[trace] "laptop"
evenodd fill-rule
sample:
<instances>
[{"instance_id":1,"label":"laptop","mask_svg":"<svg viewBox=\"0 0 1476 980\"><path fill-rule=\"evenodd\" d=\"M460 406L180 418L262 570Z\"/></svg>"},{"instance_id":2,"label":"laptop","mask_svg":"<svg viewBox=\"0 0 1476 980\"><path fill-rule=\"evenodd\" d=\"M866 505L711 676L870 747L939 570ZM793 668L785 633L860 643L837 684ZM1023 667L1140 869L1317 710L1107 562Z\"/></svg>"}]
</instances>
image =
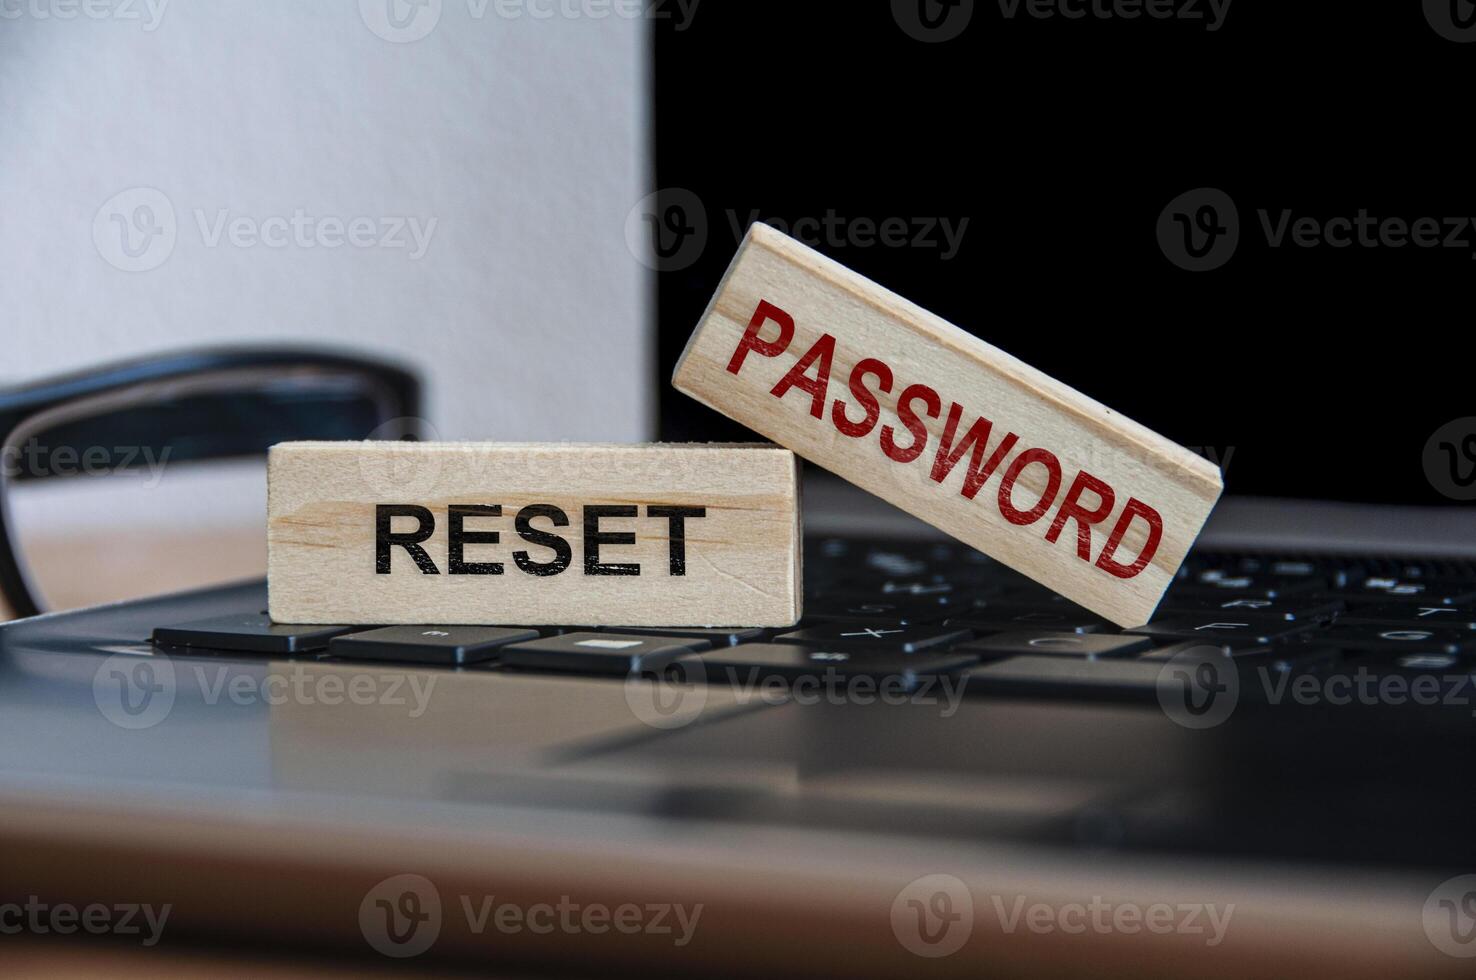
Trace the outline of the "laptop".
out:
<instances>
[{"instance_id":1,"label":"laptop","mask_svg":"<svg viewBox=\"0 0 1476 980\"><path fill-rule=\"evenodd\" d=\"M1090 23L1142 57L1105 56L1076 33L1059 42L1045 19L970 30L948 58L887 19L850 25L885 41L892 73L845 73L850 96L818 123L809 100L785 101L796 72L818 91L837 80L824 58L789 58L782 73L745 72L740 94L720 68L767 37L764 17L728 7L682 33L656 26L657 172L663 186L692 189L703 208L667 230L703 228L710 245L687 253L673 237L658 275L661 312L649 377L666 439L745 437L667 387L669 369L731 253L717 244L752 218L780 222L858 269L1213 459L1229 490L1151 623L1122 630L818 470L806 479L805 619L793 630L534 628L488 651L478 630L432 623L375 638L368 629L270 626L263 582L252 581L13 621L0 627L1 928L83 938L91 909L110 950L215 950L239 964L273 953L327 968L495 973L788 975L1465 976L1476 953L1476 861L1468 764L1476 738L1476 553L1458 359L1390 341L1372 365L1297 312L1315 298L1321 323L1395 322L1410 274L1430 298L1464 288L1440 256L1358 250L1297 254L1256 238L1257 209L1358 207L1358 184L1331 143L1306 146L1274 176L1253 167L1257 150L1308 125L1298 107L1269 105L1253 126L1229 113L1220 129L1181 125L1209 94L1154 84L1167 71L1219 86L1238 57L1204 31L1163 49L1166 24ZM978 91L981 47L1002 84L1064 48L1157 97L1108 114L1058 72L994 109L1020 161L1008 193L968 175L969 140L950 138L958 98ZM1178 266L1151 229L1179 193L1224 182L1243 217L1239 248L1223 268L1194 274ZM942 98L905 107L936 138L914 159L892 159L889 181L843 164L897 75L928 69ZM1164 331L1157 352L1108 366L1061 341L1141 315ZM732 154L729 120L739 100L765 106L771 160ZM831 50L832 19L786 11L787 52ZM1287 12L1262 44L1317 43L1328 25ZM878 249L875 235L890 217L905 222L909 247ZM702 115L670 78L704 78ZM669 670L643 671L643 652L680 650ZM1075 146L1115 147L1082 176ZM1048 111L1062 123L1036 138L1022 121ZM1437 205L1382 189L1389 211ZM1437 111L1425 97L1394 99L1402 115ZM1426 173L1420 185L1436 199L1445 177ZM1144 362L1176 380L1144 382ZM558 656L562 643L606 658Z\"/></svg>"}]
</instances>

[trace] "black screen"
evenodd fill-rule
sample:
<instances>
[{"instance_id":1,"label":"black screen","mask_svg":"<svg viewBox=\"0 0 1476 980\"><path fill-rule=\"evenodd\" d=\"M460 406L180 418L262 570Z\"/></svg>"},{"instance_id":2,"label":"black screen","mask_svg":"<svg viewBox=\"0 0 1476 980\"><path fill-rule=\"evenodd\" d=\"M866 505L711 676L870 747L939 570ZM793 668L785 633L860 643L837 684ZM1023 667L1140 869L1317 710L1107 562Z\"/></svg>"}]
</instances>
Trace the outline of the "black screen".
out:
<instances>
[{"instance_id":1,"label":"black screen","mask_svg":"<svg viewBox=\"0 0 1476 980\"><path fill-rule=\"evenodd\" d=\"M1146 0L813 3L707 0L655 21L655 185L684 206L682 227L706 233L703 245L676 251L659 276L661 434L670 440L745 438L744 430L669 388L670 371L752 217L774 222L852 268L1222 465L1229 493L1433 504L1454 503L1449 481L1426 475L1439 427L1475 413L1469 380L1468 304L1476 268L1476 201L1469 162L1469 84L1476 66L1476 10L1465 0L1356 5ZM1469 475L1458 425L1450 449L1452 479ZM878 241L890 218L891 245Z\"/></svg>"}]
</instances>

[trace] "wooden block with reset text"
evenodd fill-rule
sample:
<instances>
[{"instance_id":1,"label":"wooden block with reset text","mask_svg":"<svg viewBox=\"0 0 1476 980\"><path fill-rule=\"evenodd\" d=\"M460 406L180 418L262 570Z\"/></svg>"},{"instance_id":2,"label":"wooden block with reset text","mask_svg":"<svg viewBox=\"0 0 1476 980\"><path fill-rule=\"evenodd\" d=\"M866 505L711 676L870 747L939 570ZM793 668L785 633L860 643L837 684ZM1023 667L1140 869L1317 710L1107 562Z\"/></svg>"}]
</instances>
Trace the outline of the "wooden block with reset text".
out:
<instances>
[{"instance_id":1,"label":"wooden block with reset text","mask_svg":"<svg viewBox=\"0 0 1476 980\"><path fill-rule=\"evenodd\" d=\"M770 227L753 225L678 364L672 381L678 389L1116 623L1135 627L1148 620L1222 491L1221 475L1214 465ZM1104 386L1137 383L1131 353L1103 345L1093 351ZM989 331L1007 344L1012 330L1049 331L1048 324L990 325Z\"/></svg>"},{"instance_id":2,"label":"wooden block with reset text","mask_svg":"<svg viewBox=\"0 0 1476 980\"><path fill-rule=\"evenodd\" d=\"M777 627L794 625L802 613L798 462L790 451L770 445L617 445L364 442L281 443L270 450L268 524L270 616L277 622L312 624L454 624Z\"/></svg>"}]
</instances>

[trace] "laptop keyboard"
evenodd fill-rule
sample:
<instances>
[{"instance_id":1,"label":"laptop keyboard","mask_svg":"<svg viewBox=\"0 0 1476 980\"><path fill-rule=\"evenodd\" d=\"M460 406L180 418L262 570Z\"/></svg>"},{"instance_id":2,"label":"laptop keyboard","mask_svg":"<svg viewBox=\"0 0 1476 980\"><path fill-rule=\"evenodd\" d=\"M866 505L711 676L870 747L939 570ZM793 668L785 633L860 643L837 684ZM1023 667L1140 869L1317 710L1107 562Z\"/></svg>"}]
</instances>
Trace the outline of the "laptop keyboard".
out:
<instances>
[{"instance_id":1,"label":"laptop keyboard","mask_svg":"<svg viewBox=\"0 0 1476 980\"><path fill-rule=\"evenodd\" d=\"M1467 675L1476 665L1476 566L1463 561L1202 553L1192 554L1149 625L1124 631L963 545L827 538L806 541L806 618L793 629L758 629L427 626L420 627L286 626L271 624L264 613L157 627L152 641L164 652L306 657L345 662L394 662L452 669L545 672L606 678L700 668L708 682L752 683L767 676L791 679L808 674L868 675L910 684L930 675L958 675L969 693L1062 697L1153 697L1163 668L1179 655L1213 653L1239 668L1288 677L1362 671L1378 676Z\"/></svg>"}]
</instances>

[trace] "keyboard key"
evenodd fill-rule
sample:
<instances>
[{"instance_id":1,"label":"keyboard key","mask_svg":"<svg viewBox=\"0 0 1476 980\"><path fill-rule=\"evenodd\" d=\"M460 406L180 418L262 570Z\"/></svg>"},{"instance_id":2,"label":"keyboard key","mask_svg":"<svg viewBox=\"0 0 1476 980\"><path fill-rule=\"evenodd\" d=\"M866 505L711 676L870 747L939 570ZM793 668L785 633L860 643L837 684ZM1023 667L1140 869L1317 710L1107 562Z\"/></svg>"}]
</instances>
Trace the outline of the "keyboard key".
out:
<instances>
[{"instance_id":1,"label":"keyboard key","mask_svg":"<svg viewBox=\"0 0 1476 980\"><path fill-rule=\"evenodd\" d=\"M646 636L608 632L577 632L560 636L517 643L505 649L500 659L505 667L611 675L658 673L678 659L709 648L711 643L702 639Z\"/></svg>"},{"instance_id":2,"label":"keyboard key","mask_svg":"<svg viewBox=\"0 0 1476 980\"><path fill-rule=\"evenodd\" d=\"M942 647L973 636L968 630L938 626L891 626L856 623L831 623L806 628L776 636L776 642L801 644L835 651L889 653L913 653L932 648Z\"/></svg>"},{"instance_id":3,"label":"keyboard key","mask_svg":"<svg viewBox=\"0 0 1476 980\"><path fill-rule=\"evenodd\" d=\"M1472 644L1472 637L1469 631L1457 629L1445 629L1416 624L1406 626L1392 625L1338 625L1317 634L1318 642L1355 649L1401 649L1414 652L1413 648L1437 652L1458 653L1464 644Z\"/></svg>"},{"instance_id":4,"label":"keyboard key","mask_svg":"<svg viewBox=\"0 0 1476 980\"><path fill-rule=\"evenodd\" d=\"M945 625L982 632L1002 632L1026 629L1044 630L1061 633L1088 633L1112 627L1106 621L1071 604L1062 603L1054 606L982 605L945 620Z\"/></svg>"},{"instance_id":5,"label":"keyboard key","mask_svg":"<svg viewBox=\"0 0 1476 980\"><path fill-rule=\"evenodd\" d=\"M645 636L700 639L706 640L713 646L733 646L762 638L765 630L757 628L678 628L654 627L602 627L599 631Z\"/></svg>"},{"instance_id":6,"label":"keyboard key","mask_svg":"<svg viewBox=\"0 0 1476 980\"><path fill-rule=\"evenodd\" d=\"M460 666L496 659L500 649L510 643L537 638L539 634L531 629L451 626L441 627L416 626L393 626L335 638L329 645L329 654L335 658L411 663L440 666Z\"/></svg>"},{"instance_id":7,"label":"keyboard key","mask_svg":"<svg viewBox=\"0 0 1476 980\"><path fill-rule=\"evenodd\" d=\"M934 603L868 599L846 601L843 597L806 602L804 618L808 621L866 622L872 625L911 625L939 621L948 613L948 609Z\"/></svg>"},{"instance_id":8,"label":"keyboard key","mask_svg":"<svg viewBox=\"0 0 1476 980\"><path fill-rule=\"evenodd\" d=\"M1176 583L1171 591L1179 595L1199 597L1229 593L1237 595L1276 598L1326 588L1328 583L1319 579L1303 578L1279 578L1263 575L1241 574L1227 574L1216 571L1207 571L1191 577L1187 582Z\"/></svg>"},{"instance_id":9,"label":"keyboard key","mask_svg":"<svg viewBox=\"0 0 1476 980\"><path fill-rule=\"evenodd\" d=\"M853 653L821 650L788 643L747 644L740 647L703 654L700 658L708 683L725 682L742 686L758 683L766 676L778 676L790 679L801 677L822 677L829 671L846 675L863 675L877 679L898 678L910 688L920 676L951 673L978 663L979 655L949 652L938 654Z\"/></svg>"},{"instance_id":10,"label":"keyboard key","mask_svg":"<svg viewBox=\"0 0 1476 980\"><path fill-rule=\"evenodd\" d=\"M152 638L155 643L164 646L180 646L228 651L276 655L298 654L319 651L327 647L332 638L352 631L355 627L332 625L296 625L274 624L265 613L210 618L172 626L158 627L153 630Z\"/></svg>"},{"instance_id":11,"label":"keyboard key","mask_svg":"<svg viewBox=\"0 0 1476 980\"><path fill-rule=\"evenodd\" d=\"M1457 582L1376 576L1367 578L1339 594L1350 600L1421 603L1432 606L1443 605L1457 605L1476 601L1476 588L1469 582Z\"/></svg>"},{"instance_id":12,"label":"keyboard key","mask_svg":"<svg viewBox=\"0 0 1476 980\"><path fill-rule=\"evenodd\" d=\"M1132 634L1158 639L1199 639L1210 643L1241 646L1248 645L1265 645L1309 630L1314 624L1230 616L1202 616L1193 618L1171 618L1157 621L1126 631Z\"/></svg>"},{"instance_id":13,"label":"keyboard key","mask_svg":"<svg viewBox=\"0 0 1476 980\"><path fill-rule=\"evenodd\" d=\"M1155 699L1158 679L1166 664L1134 659L1086 659L1050 656L1019 656L967 669L963 674L967 693L1017 693L1067 698L1092 693Z\"/></svg>"},{"instance_id":14,"label":"keyboard key","mask_svg":"<svg viewBox=\"0 0 1476 980\"><path fill-rule=\"evenodd\" d=\"M1329 619L1342 608L1343 604L1340 600L1315 598L1308 596L1285 597L1276 599L1243 595L1190 597L1170 593L1164 600L1160 613L1213 614L1217 617L1271 619L1291 622L1304 621L1323 621Z\"/></svg>"},{"instance_id":15,"label":"keyboard key","mask_svg":"<svg viewBox=\"0 0 1476 980\"><path fill-rule=\"evenodd\" d=\"M1461 606L1431 605L1416 602L1407 603L1359 604L1338 617L1338 624L1383 624L1470 630L1476 629L1476 606L1467 605Z\"/></svg>"},{"instance_id":16,"label":"keyboard key","mask_svg":"<svg viewBox=\"0 0 1476 980\"><path fill-rule=\"evenodd\" d=\"M992 636L960 646L958 652L978 652L1003 655L1044 655L1087 658L1128 656L1148 649L1152 644L1146 637L1129 635L1034 632L1021 631Z\"/></svg>"}]
</instances>

